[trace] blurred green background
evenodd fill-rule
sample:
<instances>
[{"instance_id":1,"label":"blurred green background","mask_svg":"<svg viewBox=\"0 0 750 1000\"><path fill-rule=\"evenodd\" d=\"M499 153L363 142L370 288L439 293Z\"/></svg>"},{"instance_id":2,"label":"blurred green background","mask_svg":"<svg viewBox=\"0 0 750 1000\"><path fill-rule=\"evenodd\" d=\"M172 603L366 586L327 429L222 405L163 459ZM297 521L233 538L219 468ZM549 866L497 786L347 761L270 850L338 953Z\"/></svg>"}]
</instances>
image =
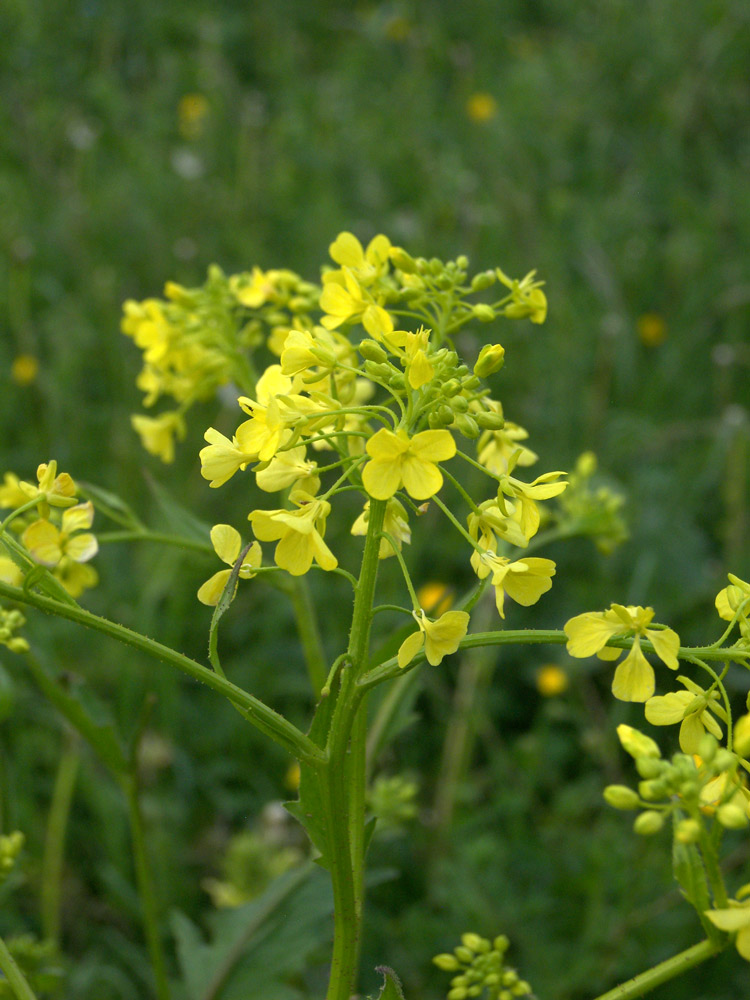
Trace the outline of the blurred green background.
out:
<instances>
[{"instance_id":1,"label":"blurred green background","mask_svg":"<svg viewBox=\"0 0 750 1000\"><path fill-rule=\"evenodd\" d=\"M508 356L499 384L507 415L528 428L543 471L570 467L584 449L597 452L603 481L625 493L631 539L606 559L589 542L553 546L559 576L541 605L510 623L558 627L572 614L619 602L649 604L689 642L717 637L713 600L728 570L749 578L750 302L750 11L744 0L598 0L356 3L51 0L6 0L0 11L0 411L3 467L27 478L51 456L73 475L126 495L149 524L163 523L152 481L160 482L208 524L223 520L240 493L208 491L196 460L206 425L233 426L235 402L201 407L171 468L142 452L128 418L139 407L137 350L118 330L122 300L160 294L166 279L200 285L211 261L231 272L284 265L315 280L334 235L347 228L365 241L380 231L418 256L469 254L474 269L498 265L515 277L537 267L551 304L546 325L514 324L497 330ZM544 650L506 655L469 723L478 740L455 791L451 820L435 820L441 783L435 771L451 718L456 665L428 676L415 706L423 722L402 733L385 767L417 778L419 810L408 835L375 843L373 863L387 878L373 889L364 969L385 961L403 976L407 997L441 997L447 987L429 957L452 947L463 930L511 935L513 957L541 997L582 1000L699 939L700 929L673 891L664 845L634 840L628 819L602 806L601 785L627 776L613 740L613 723L642 717L610 699L606 677ZM134 655L34 616L34 640L50 664L84 677L128 733L149 690L157 691L146 806L164 913L178 907L199 924L212 904L199 880L219 872L228 837L254 825L265 803L285 797L286 760L238 724L230 708ZM84 751L69 838L63 942L69 966L65 997L146 997L124 815L117 792ZM1 725L3 829L24 828L29 841L22 884L2 897L0 932L38 931L38 858L62 739L60 725L5 650L1 659L16 693L11 716ZM211 560L112 547L97 560L103 583L86 605L203 658L209 617L196 609L195 589L215 567ZM226 656L234 678L301 721L309 711L304 678L277 594L257 587L225 626ZM737 996L748 971L731 954L660 991L665 999ZM550 659L572 672L568 691L545 699L536 687L537 669ZM337 652L348 608L325 618L328 652ZM747 866L747 850L737 841L736 867ZM435 559L423 549L414 558L427 568ZM323 580L326 608L338 590Z\"/></svg>"}]
</instances>

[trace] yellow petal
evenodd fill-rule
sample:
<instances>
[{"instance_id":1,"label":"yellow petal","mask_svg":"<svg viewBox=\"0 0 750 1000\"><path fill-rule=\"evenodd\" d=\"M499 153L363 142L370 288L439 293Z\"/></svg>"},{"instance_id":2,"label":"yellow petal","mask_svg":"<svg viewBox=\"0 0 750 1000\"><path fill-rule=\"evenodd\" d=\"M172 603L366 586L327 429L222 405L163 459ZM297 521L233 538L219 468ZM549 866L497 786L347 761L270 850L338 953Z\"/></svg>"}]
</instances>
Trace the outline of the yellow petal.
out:
<instances>
[{"instance_id":1,"label":"yellow petal","mask_svg":"<svg viewBox=\"0 0 750 1000\"><path fill-rule=\"evenodd\" d=\"M645 702L653 695L655 686L655 678L653 669L644 656L637 639L627 657L620 663L616 669L612 686L612 693L620 700L632 702Z\"/></svg>"},{"instance_id":2,"label":"yellow petal","mask_svg":"<svg viewBox=\"0 0 750 1000\"><path fill-rule=\"evenodd\" d=\"M689 691L677 691L660 696L651 697L645 704L645 718L653 725L671 725L683 720L685 710L688 704L694 700L694 696Z\"/></svg>"},{"instance_id":3,"label":"yellow petal","mask_svg":"<svg viewBox=\"0 0 750 1000\"><path fill-rule=\"evenodd\" d=\"M363 485L368 494L374 499L385 500L393 496L401 485L401 466L399 462L390 462L382 460L372 460L365 465L362 474Z\"/></svg>"},{"instance_id":4,"label":"yellow petal","mask_svg":"<svg viewBox=\"0 0 750 1000\"><path fill-rule=\"evenodd\" d=\"M417 654L421 649L424 643L424 633L420 630L407 637L401 645L397 655L397 661L400 668L404 668Z\"/></svg>"},{"instance_id":5,"label":"yellow petal","mask_svg":"<svg viewBox=\"0 0 750 1000\"><path fill-rule=\"evenodd\" d=\"M198 589L197 596L198 600L205 605L210 606L215 606L218 602L231 574L231 569L226 569L217 572Z\"/></svg>"},{"instance_id":6,"label":"yellow petal","mask_svg":"<svg viewBox=\"0 0 750 1000\"><path fill-rule=\"evenodd\" d=\"M425 642L425 651L428 662L434 666L439 664L444 656L454 653L457 649L461 640L466 634L469 622L469 614L463 611L447 611L436 622L430 622L423 613L423 622L426 635Z\"/></svg>"},{"instance_id":7,"label":"yellow petal","mask_svg":"<svg viewBox=\"0 0 750 1000\"><path fill-rule=\"evenodd\" d=\"M423 431L417 434L411 439L409 450L413 455L417 456L424 461L435 462L448 460L456 454L456 443L450 432L445 429Z\"/></svg>"},{"instance_id":8,"label":"yellow petal","mask_svg":"<svg viewBox=\"0 0 750 1000\"><path fill-rule=\"evenodd\" d=\"M750 928L750 906L746 905L729 908L705 911L705 914L712 923L719 929L729 933L740 930L744 928Z\"/></svg>"},{"instance_id":9,"label":"yellow petal","mask_svg":"<svg viewBox=\"0 0 750 1000\"><path fill-rule=\"evenodd\" d=\"M674 670L678 669L679 664L677 658L677 654L680 644L679 636L671 629L668 628L663 630L649 629L645 630L645 636L652 644L657 655L669 668Z\"/></svg>"},{"instance_id":10,"label":"yellow petal","mask_svg":"<svg viewBox=\"0 0 750 1000\"><path fill-rule=\"evenodd\" d=\"M22 536L23 543L36 562L49 566L56 566L62 556L62 550L60 546L60 534L57 528L50 522L46 520L38 520L27 527Z\"/></svg>"},{"instance_id":11,"label":"yellow petal","mask_svg":"<svg viewBox=\"0 0 750 1000\"><path fill-rule=\"evenodd\" d=\"M311 568L314 552L314 545L312 535L290 531L279 542L275 551L274 558L276 563L280 568L285 569L293 576L299 576L305 574Z\"/></svg>"},{"instance_id":12,"label":"yellow petal","mask_svg":"<svg viewBox=\"0 0 750 1000\"><path fill-rule=\"evenodd\" d=\"M211 542L218 557L224 562L231 566L235 563L241 548L241 536L235 528L227 524L217 524L212 527L210 533Z\"/></svg>"},{"instance_id":13,"label":"yellow petal","mask_svg":"<svg viewBox=\"0 0 750 1000\"><path fill-rule=\"evenodd\" d=\"M98 542L95 536L90 533L82 533L76 535L68 540L65 546L65 554L77 563L88 562L98 551Z\"/></svg>"},{"instance_id":14,"label":"yellow petal","mask_svg":"<svg viewBox=\"0 0 750 1000\"><path fill-rule=\"evenodd\" d=\"M592 656L605 646L608 640L615 635L626 630L622 623L605 620L603 612L592 612L582 614L572 618L565 623L564 630L568 638L567 651L572 656L581 658Z\"/></svg>"},{"instance_id":15,"label":"yellow petal","mask_svg":"<svg viewBox=\"0 0 750 1000\"><path fill-rule=\"evenodd\" d=\"M428 499L436 494L443 485L443 475L433 462L424 460L412 454L407 454L402 462L401 475L405 489L413 499L422 500Z\"/></svg>"},{"instance_id":16,"label":"yellow petal","mask_svg":"<svg viewBox=\"0 0 750 1000\"><path fill-rule=\"evenodd\" d=\"M363 248L359 240L351 233L347 231L343 231L338 235L336 239L329 247L329 254L332 259L341 266L345 266L355 268L362 265L364 261L364 253Z\"/></svg>"}]
</instances>

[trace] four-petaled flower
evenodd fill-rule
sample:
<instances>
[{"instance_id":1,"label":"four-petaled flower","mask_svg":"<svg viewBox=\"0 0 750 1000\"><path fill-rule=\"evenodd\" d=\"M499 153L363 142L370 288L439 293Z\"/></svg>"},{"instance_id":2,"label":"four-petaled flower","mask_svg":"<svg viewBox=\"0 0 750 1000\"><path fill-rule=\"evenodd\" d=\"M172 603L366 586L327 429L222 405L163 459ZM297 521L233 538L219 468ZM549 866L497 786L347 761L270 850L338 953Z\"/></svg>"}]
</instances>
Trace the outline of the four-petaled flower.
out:
<instances>
[{"instance_id":1,"label":"four-petaled flower","mask_svg":"<svg viewBox=\"0 0 750 1000\"><path fill-rule=\"evenodd\" d=\"M719 741L722 737L722 728L710 712L717 714L723 721L727 721L726 711L720 703L718 691L714 690L707 692L689 678L679 675L677 680L681 682L686 690L670 692L662 696L653 696L645 703L645 718L653 725L671 725L680 722L679 743L681 750L688 754L698 753L700 741L707 730Z\"/></svg>"},{"instance_id":2,"label":"four-petaled flower","mask_svg":"<svg viewBox=\"0 0 750 1000\"><path fill-rule=\"evenodd\" d=\"M680 643L679 636L670 628L648 629L654 614L653 609L636 606L624 606L613 603L608 611L585 613L571 618L564 627L568 640L567 649L571 656L583 658L596 654L602 660L614 660L620 656L621 650L607 646L608 639L635 636L633 645L626 657L617 667L612 686L613 695L622 701L645 702L654 694L655 682L654 670L645 657L640 647L641 636L650 641L657 656L671 669L678 669L677 653Z\"/></svg>"},{"instance_id":3,"label":"four-petaled flower","mask_svg":"<svg viewBox=\"0 0 750 1000\"><path fill-rule=\"evenodd\" d=\"M397 657L399 667L404 668L424 648L427 661L434 666L438 665L445 656L455 652L467 631L470 617L468 613L463 611L449 611L433 622L426 615L423 609L412 613L419 627L419 631L408 636L400 646Z\"/></svg>"},{"instance_id":4,"label":"four-petaled flower","mask_svg":"<svg viewBox=\"0 0 750 1000\"><path fill-rule=\"evenodd\" d=\"M93 523L94 509L92 503L88 502L63 510L61 528L44 519L37 520L27 527L22 536L23 543L36 562L49 567L57 566L64 557L78 563L84 563L91 559L98 551L98 542L94 535L87 531Z\"/></svg>"},{"instance_id":5,"label":"four-petaled flower","mask_svg":"<svg viewBox=\"0 0 750 1000\"><path fill-rule=\"evenodd\" d=\"M443 477L436 463L449 459L456 454L456 443L448 430L440 429L423 431L410 438L404 430L392 432L382 427L367 443L366 449L371 458L362 471L363 484L368 494L375 499L384 500L393 496L402 484L411 497L418 500L428 499L439 491L443 483Z\"/></svg>"},{"instance_id":6,"label":"four-petaled flower","mask_svg":"<svg viewBox=\"0 0 750 1000\"><path fill-rule=\"evenodd\" d=\"M298 506L299 510L255 510L248 515L254 533L260 541L278 541L274 557L276 564L295 576L303 575L310 569L313 559L323 570L334 570L339 563L323 540L326 519L331 509L328 502L300 491L291 498Z\"/></svg>"},{"instance_id":7,"label":"four-petaled flower","mask_svg":"<svg viewBox=\"0 0 750 1000\"><path fill-rule=\"evenodd\" d=\"M231 574L233 568L240 554L242 543L239 532L228 524L219 524L212 527L210 534L212 544L218 557L231 568L217 572L201 586L197 594L198 600L209 606L215 606L218 602ZM251 579L261 564L262 554L260 545L256 541L251 544L242 561L239 571L239 578Z\"/></svg>"},{"instance_id":8,"label":"four-petaled flower","mask_svg":"<svg viewBox=\"0 0 750 1000\"><path fill-rule=\"evenodd\" d=\"M496 606L500 616L504 618L504 598L506 593L517 603L526 606L534 605L544 593L551 589L551 577L555 575L556 567L554 561L544 558L528 557L515 561L505 557L500 557L489 551L485 551L481 554L476 567L477 574L481 580L492 572L491 583L495 590Z\"/></svg>"}]
</instances>

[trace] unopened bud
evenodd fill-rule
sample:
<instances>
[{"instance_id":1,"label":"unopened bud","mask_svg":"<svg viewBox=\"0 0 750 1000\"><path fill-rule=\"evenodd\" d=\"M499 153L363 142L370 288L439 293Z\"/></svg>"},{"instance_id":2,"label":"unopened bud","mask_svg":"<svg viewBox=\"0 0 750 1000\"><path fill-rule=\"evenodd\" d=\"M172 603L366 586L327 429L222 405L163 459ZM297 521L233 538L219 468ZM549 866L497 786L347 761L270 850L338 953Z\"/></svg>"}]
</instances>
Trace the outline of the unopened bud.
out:
<instances>
[{"instance_id":1,"label":"unopened bud","mask_svg":"<svg viewBox=\"0 0 750 1000\"><path fill-rule=\"evenodd\" d=\"M504 417L500 414L485 410L471 413L480 428L490 430L498 430L503 428L505 424Z\"/></svg>"},{"instance_id":2,"label":"unopened bud","mask_svg":"<svg viewBox=\"0 0 750 1000\"><path fill-rule=\"evenodd\" d=\"M497 316L496 311L489 305L482 303L478 303L473 306L472 311L472 315L481 322L491 322L495 320Z\"/></svg>"},{"instance_id":3,"label":"unopened bud","mask_svg":"<svg viewBox=\"0 0 750 1000\"><path fill-rule=\"evenodd\" d=\"M630 726L621 723L617 728L617 734L622 746L629 755L635 759L646 757L661 758L661 751L654 740Z\"/></svg>"},{"instance_id":4,"label":"unopened bud","mask_svg":"<svg viewBox=\"0 0 750 1000\"><path fill-rule=\"evenodd\" d=\"M739 805L729 802L719 807L716 814L717 819L722 826L729 829L742 829L748 825L748 817L746 812Z\"/></svg>"},{"instance_id":5,"label":"unopened bud","mask_svg":"<svg viewBox=\"0 0 750 1000\"><path fill-rule=\"evenodd\" d=\"M658 777L664 770L665 761L652 757L641 757L636 760L635 764L638 774L645 779L652 779Z\"/></svg>"},{"instance_id":6,"label":"unopened bud","mask_svg":"<svg viewBox=\"0 0 750 1000\"><path fill-rule=\"evenodd\" d=\"M697 749L698 754L703 761L708 764L714 759L718 748L718 743L715 737L709 733L704 733L699 741ZM736 728L735 730L735 742L736 740Z\"/></svg>"},{"instance_id":7,"label":"unopened bud","mask_svg":"<svg viewBox=\"0 0 750 1000\"><path fill-rule=\"evenodd\" d=\"M455 426L462 435L470 439L476 439L480 434L480 429L477 423L472 416L467 413L458 413L455 418Z\"/></svg>"},{"instance_id":8,"label":"unopened bud","mask_svg":"<svg viewBox=\"0 0 750 1000\"><path fill-rule=\"evenodd\" d=\"M464 945L459 945L454 950L455 955L459 961L468 964L472 963L474 956L474 952L469 948Z\"/></svg>"},{"instance_id":9,"label":"unopened bud","mask_svg":"<svg viewBox=\"0 0 750 1000\"><path fill-rule=\"evenodd\" d=\"M457 971L460 967L460 963L454 955L445 953L435 956L432 960L434 964L444 971Z\"/></svg>"},{"instance_id":10,"label":"unopened bud","mask_svg":"<svg viewBox=\"0 0 750 1000\"><path fill-rule=\"evenodd\" d=\"M490 287L495 283L496 277L494 271L486 271L478 273L474 276L471 282L471 291L476 292L484 290Z\"/></svg>"},{"instance_id":11,"label":"unopened bud","mask_svg":"<svg viewBox=\"0 0 750 1000\"><path fill-rule=\"evenodd\" d=\"M651 780L644 780L639 783L638 790L642 798L648 801L656 801L665 797L667 790L663 781L656 779Z\"/></svg>"},{"instance_id":12,"label":"unopened bud","mask_svg":"<svg viewBox=\"0 0 750 1000\"><path fill-rule=\"evenodd\" d=\"M623 785L611 785L604 789L603 796L606 802L614 808L621 810L629 810L637 808L639 804L639 795L632 789Z\"/></svg>"},{"instance_id":13,"label":"unopened bud","mask_svg":"<svg viewBox=\"0 0 750 1000\"><path fill-rule=\"evenodd\" d=\"M486 377L502 368L504 364L505 351L503 346L498 344L492 345L487 344L481 350L474 367L474 374L482 378Z\"/></svg>"},{"instance_id":14,"label":"unopened bud","mask_svg":"<svg viewBox=\"0 0 750 1000\"><path fill-rule=\"evenodd\" d=\"M417 272L417 263L414 258L409 255L402 247L391 247L389 251L389 256L391 261L394 266L403 272L411 274Z\"/></svg>"},{"instance_id":15,"label":"unopened bud","mask_svg":"<svg viewBox=\"0 0 750 1000\"><path fill-rule=\"evenodd\" d=\"M457 267L462 271L466 271L469 265L469 258L465 255L460 255L455 262Z\"/></svg>"},{"instance_id":16,"label":"unopened bud","mask_svg":"<svg viewBox=\"0 0 750 1000\"><path fill-rule=\"evenodd\" d=\"M650 810L642 813L637 817L633 825L634 832L638 834L647 836L658 833L662 828L664 824L664 814L660 812Z\"/></svg>"},{"instance_id":17,"label":"unopened bud","mask_svg":"<svg viewBox=\"0 0 750 1000\"><path fill-rule=\"evenodd\" d=\"M360 353L365 359L373 362L382 363L387 361L387 354L383 348L375 340L365 339L357 346Z\"/></svg>"}]
</instances>

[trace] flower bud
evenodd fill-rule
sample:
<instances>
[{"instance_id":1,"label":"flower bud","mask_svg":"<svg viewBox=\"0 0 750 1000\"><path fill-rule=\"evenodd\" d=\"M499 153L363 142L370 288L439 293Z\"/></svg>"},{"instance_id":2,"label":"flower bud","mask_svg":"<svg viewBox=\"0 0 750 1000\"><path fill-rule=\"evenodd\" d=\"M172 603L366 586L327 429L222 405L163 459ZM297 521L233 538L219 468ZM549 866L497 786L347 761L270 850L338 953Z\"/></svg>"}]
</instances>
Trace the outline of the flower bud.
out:
<instances>
[{"instance_id":1,"label":"flower bud","mask_svg":"<svg viewBox=\"0 0 750 1000\"><path fill-rule=\"evenodd\" d=\"M454 955L446 953L442 953L434 957L432 960L434 964L444 971L455 971L460 968L460 964Z\"/></svg>"},{"instance_id":2,"label":"flower bud","mask_svg":"<svg viewBox=\"0 0 750 1000\"><path fill-rule=\"evenodd\" d=\"M493 345L487 344L481 350L474 366L474 374L482 378L486 377L502 368L504 363L505 350L503 346L498 344Z\"/></svg>"},{"instance_id":3,"label":"flower bud","mask_svg":"<svg viewBox=\"0 0 750 1000\"><path fill-rule=\"evenodd\" d=\"M662 753L654 740L630 726L621 723L617 728L618 737L625 751L636 760L643 757L660 758Z\"/></svg>"},{"instance_id":4,"label":"flower bud","mask_svg":"<svg viewBox=\"0 0 750 1000\"><path fill-rule=\"evenodd\" d=\"M640 814L636 819L633 825L634 832L637 834L647 836L658 833L662 828L664 824L664 814L653 810L649 810Z\"/></svg>"},{"instance_id":5,"label":"flower bud","mask_svg":"<svg viewBox=\"0 0 750 1000\"><path fill-rule=\"evenodd\" d=\"M730 770L737 763L737 759L734 753L724 748L719 748L712 763L714 769L719 772Z\"/></svg>"},{"instance_id":6,"label":"flower bud","mask_svg":"<svg viewBox=\"0 0 750 1000\"><path fill-rule=\"evenodd\" d=\"M468 997L468 993L466 989L462 987L457 987L450 990L447 995L447 1000L464 1000Z\"/></svg>"},{"instance_id":7,"label":"flower bud","mask_svg":"<svg viewBox=\"0 0 750 1000\"><path fill-rule=\"evenodd\" d=\"M429 271L432 275L436 277L442 273L444 269L444 265L442 261L434 256L429 262Z\"/></svg>"},{"instance_id":8,"label":"flower bud","mask_svg":"<svg viewBox=\"0 0 750 1000\"><path fill-rule=\"evenodd\" d=\"M457 267L462 271L466 271L469 265L469 258L465 255L461 255L457 257L455 262Z\"/></svg>"},{"instance_id":9,"label":"flower bud","mask_svg":"<svg viewBox=\"0 0 750 1000\"><path fill-rule=\"evenodd\" d=\"M405 273L411 274L417 272L417 263L414 258L409 255L407 251L400 247L391 247L389 251L389 256L392 263L395 267Z\"/></svg>"},{"instance_id":10,"label":"flower bud","mask_svg":"<svg viewBox=\"0 0 750 1000\"><path fill-rule=\"evenodd\" d=\"M496 277L494 271L486 271L478 273L474 276L471 282L471 291L476 292L484 290L490 287L495 283Z\"/></svg>"},{"instance_id":11,"label":"flower bud","mask_svg":"<svg viewBox=\"0 0 750 1000\"><path fill-rule=\"evenodd\" d=\"M486 410L471 413L480 428L490 430L498 430L503 428L505 424L504 418L501 414Z\"/></svg>"},{"instance_id":12,"label":"flower bud","mask_svg":"<svg viewBox=\"0 0 750 1000\"><path fill-rule=\"evenodd\" d=\"M678 843L685 845L695 843L699 840L701 831L701 825L696 819L685 819L678 823L675 829L675 838Z\"/></svg>"},{"instance_id":13,"label":"flower bud","mask_svg":"<svg viewBox=\"0 0 750 1000\"><path fill-rule=\"evenodd\" d=\"M496 937L493 942L493 949L501 955L508 949L510 943L508 937L504 934Z\"/></svg>"},{"instance_id":14,"label":"flower bud","mask_svg":"<svg viewBox=\"0 0 750 1000\"><path fill-rule=\"evenodd\" d=\"M632 789L623 785L611 785L604 789L603 796L606 802L611 806L620 810L629 810L637 808L639 804L639 795Z\"/></svg>"},{"instance_id":15,"label":"flower bud","mask_svg":"<svg viewBox=\"0 0 750 1000\"><path fill-rule=\"evenodd\" d=\"M635 763L636 769L641 777L645 779L652 779L657 777L663 773L664 769L664 762L662 760L652 757L642 757L637 759Z\"/></svg>"},{"instance_id":16,"label":"flower bud","mask_svg":"<svg viewBox=\"0 0 750 1000\"><path fill-rule=\"evenodd\" d=\"M748 816L744 809L735 803L729 802L719 807L716 814L717 819L722 826L729 829L742 829L748 825Z\"/></svg>"},{"instance_id":17,"label":"flower bud","mask_svg":"<svg viewBox=\"0 0 750 1000\"><path fill-rule=\"evenodd\" d=\"M715 737L709 733L704 733L699 741L697 750L698 754L705 763L709 764L715 757L718 747L718 743Z\"/></svg>"},{"instance_id":18,"label":"flower bud","mask_svg":"<svg viewBox=\"0 0 750 1000\"><path fill-rule=\"evenodd\" d=\"M489 305L482 303L476 303L472 309L472 315L481 322L491 322L495 320L497 315L496 311Z\"/></svg>"},{"instance_id":19,"label":"flower bud","mask_svg":"<svg viewBox=\"0 0 750 1000\"><path fill-rule=\"evenodd\" d=\"M367 360L378 363L382 363L387 361L387 354L380 344L373 340L369 339L365 339L358 344L358 349L361 355Z\"/></svg>"},{"instance_id":20,"label":"flower bud","mask_svg":"<svg viewBox=\"0 0 750 1000\"><path fill-rule=\"evenodd\" d=\"M461 938L462 943L476 953L484 953L489 952L491 946L489 940L485 939L474 933L469 932L462 935Z\"/></svg>"},{"instance_id":21,"label":"flower bud","mask_svg":"<svg viewBox=\"0 0 750 1000\"><path fill-rule=\"evenodd\" d=\"M474 956L474 952L469 948L464 945L459 945L454 949L454 953L459 961L468 964L472 963Z\"/></svg>"},{"instance_id":22,"label":"flower bud","mask_svg":"<svg viewBox=\"0 0 750 1000\"><path fill-rule=\"evenodd\" d=\"M480 433L479 426L472 416L467 413L458 413L455 418L455 426L462 435L470 439L475 439L479 437Z\"/></svg>"},{"instance_id":23,"label":"flower bud","mask_svg":"<svg viewBox=\"0 0 750 1000\"><path fill-rule=\"evenodd\" d=\"M645 780L640 782L638 788L641 797L648 801L657 801L665 797L667 793L667 789L665 783L657 778L652 780Z\"/></svg>"}]
</instances>

